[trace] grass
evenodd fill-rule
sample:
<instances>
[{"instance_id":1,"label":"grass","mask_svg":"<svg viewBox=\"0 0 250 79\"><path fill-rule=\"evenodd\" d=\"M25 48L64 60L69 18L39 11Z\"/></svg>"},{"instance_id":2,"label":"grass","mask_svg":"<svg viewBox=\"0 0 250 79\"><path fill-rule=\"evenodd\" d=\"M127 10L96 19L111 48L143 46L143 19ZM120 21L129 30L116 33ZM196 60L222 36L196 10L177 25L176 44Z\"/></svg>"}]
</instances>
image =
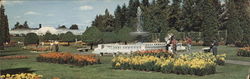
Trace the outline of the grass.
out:
<instances>
[{"instance_id":1,"label":"grass","mask_svg":"<svg viewBox=\"0 0 250 79\"><path fill-rule=\"evenodd\" d=\"M13 69L20 69L20 68L25 69L27 69L20 72L32 72L43 75L45 79L50 79L54 77L58 77L62 79L244 79L250 69L250 67L248 66L239 65L227 64L224 66L219 66L218 65L216 74L203 76L183 75L172 74L168 74L159 72L145 72L141 71L123 70L115 70L111 68L111 61L112 57L110 56L105 56L101 57L101 60L102 64L98 64L94 65L81 67L63 64L56 64L40 62L36 62L36 59L35 59L38 54L34 53L30 53L30 52L26 50L22 50L21 48L15 47L13 48L8 48L4 51L2 51L1 56L16 55L26 55L31 56L27 59L20 59L4 60L0 60L0 70ZM229 49L233 49L235 48L230 48L222 46L223 47L219 47L219 51L223 51L229 55L228 59L229 58L233 58L230 56L231 54ZM75 49L64 47L61 48L61 49L70 51ZM202 47L198 47L196 48L200 48Z\"/></svg>"}]
</instances>

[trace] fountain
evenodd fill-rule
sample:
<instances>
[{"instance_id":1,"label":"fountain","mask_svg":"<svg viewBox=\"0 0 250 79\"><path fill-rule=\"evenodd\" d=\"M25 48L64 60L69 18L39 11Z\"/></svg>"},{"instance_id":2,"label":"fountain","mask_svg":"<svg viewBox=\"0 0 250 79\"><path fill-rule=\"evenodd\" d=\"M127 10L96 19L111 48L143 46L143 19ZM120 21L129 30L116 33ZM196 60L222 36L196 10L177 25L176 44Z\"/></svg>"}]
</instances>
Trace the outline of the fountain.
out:
<instances>
[{"instance_id":1,"label":"fountain","mask_svg":"<svg viewBox=\"0 0 250 79\"><path fill-rule=\"evenodd\" d=\"M116 43L114 44L98 44L98 47L94 49L94 51L92 53L103 55L104 54L121 54L119 53L124 54L128 54L132 53L136 51L145 50L151 50L162 49L166 49L166 44L167 46L166 42L143 42L143 38L149 35L149 33L144 31L143 32L142 24L143 26L142 15L141 17L142 12L140 7L138 7L137 14L137 23L136 30L135 32L131 32L130 35L137 37L139 42L138 43L126 44L127 45L123 44ZM164 39L168 42L167 43L171 42L169 40L172 35L169 35L168 38ZM178 50L178 47L177 48Z\"/></svg>"},{"instance_id":2,"label":"fountain","mask_svg":"<svg viewBox=\"0 0 250 79\"><path fill-rule=\"evenodd\" d=\"M137 12L137 24L136 31L135 32L131 32L130 35L141 38L141 39L149 34L148 33L148 32L143 31L143 29L142 24L143 26L142 15L141 17L142 13L141 9L142 8L138 7ZM143 41L142 39L141 41Z\"/></svg>"}]
</instances>

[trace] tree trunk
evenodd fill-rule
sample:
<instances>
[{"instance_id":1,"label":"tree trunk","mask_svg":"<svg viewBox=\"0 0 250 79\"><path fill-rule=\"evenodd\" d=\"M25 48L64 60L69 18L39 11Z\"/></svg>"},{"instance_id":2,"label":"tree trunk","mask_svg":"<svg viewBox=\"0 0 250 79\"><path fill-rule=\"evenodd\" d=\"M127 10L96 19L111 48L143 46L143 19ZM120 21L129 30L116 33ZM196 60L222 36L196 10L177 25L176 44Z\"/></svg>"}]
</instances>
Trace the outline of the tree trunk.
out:
<instances>
[{"instance_id":1,"label":"tree trunk","mask_svg":"<svg viewBox=\"0 0 250 79\"><path fill-rule=\"evenodd\" d=\"M93 43L91 43L91 48L90 48L92 51L93 47Z\"/></svg>"},{"instance_id":2,"label":"tree trunk","mask_svg":"<svg viewBox=\"0 0 250 79\"><path fill-rule=\"evenodd\" d=\"M4 46L3 43L0 43L0 50L4 50Z\"/></svg>"}]
</instances>

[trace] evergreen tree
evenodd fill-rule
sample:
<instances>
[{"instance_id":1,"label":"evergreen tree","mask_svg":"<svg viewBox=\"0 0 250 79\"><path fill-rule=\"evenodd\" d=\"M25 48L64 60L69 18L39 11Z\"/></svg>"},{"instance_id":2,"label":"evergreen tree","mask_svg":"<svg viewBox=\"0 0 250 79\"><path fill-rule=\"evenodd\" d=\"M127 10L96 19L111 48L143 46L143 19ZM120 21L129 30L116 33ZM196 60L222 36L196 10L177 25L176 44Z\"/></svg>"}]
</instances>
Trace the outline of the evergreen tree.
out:
<instances>
[{"instance_id":1,"label":"evergreen tree","mask_svg":"<svg viewBox=\"0 0 250 79\"><path fill-rule=\"evenodd\" d=\"M95 26L103 32L110 32L114 31L115 27L114 22L114 16L109 13L108 8L107 10L106 8L105 13L104 15L97 15L95 20L92 22L92 26Z\"/></svg>"},{"instance_id":2,"label":"evergreen tree","mask_svg":"<svg viewBox=\"0 0 250 79\"><path fill-rule=\"evenodd\" d=\"M149 0L142 0L142 4L144 7L148 7L150 4L149 5Z\"/></svg>"},{"instance_id":3,"label":"evergreen tree","mask_svg":"<svg viewBox=\"0 0 250 79\"><path fill-rule=\"evenodd\" d=\"M170 17L168 21L169 22L169 26L176 29L179 28L179 29L181 28L177 26L182 24L178 24L180 23L179 19L180 19L181 8L180 4L181 6L181 0L173 0L173 2L170 8L170 13L171 11L170 16Z\"/></svg>"},{"instance_id":4,"label":"evergreen tree","mask_svg":"<svg viewBox=\"0 0 250 79\"><path fill-rule=\"evenodd\" d=\"M250 46L250 40L249 42L250 38L250 18L249 14L247 10L250 5L250 1L248 0L235 0L236 5L239 15L239 17L238 17L240 21L240 26L243 30L243 38L241 43L245 46Z\"/></svg>"},{"instance_id":5,"label":"evergreen tree","mask_svg":"<svg viewBox=\"0 0 250 79\"><path fill-rule=\"evenodd\" d=\"M214 3L217 0L202 0L202 5L204 6L200 7L203 11L201 13L202 17L203 15L202 19L203 19L201 27L202 27L202 31L203 37L204 45L211 45L215 39L216 41L217 39L217 35L219 23L218 16L218 11L215 6Z\"/></svg>"},{"instance_id":6,"label":"evergreen tree","mask_svg":"<svg viewBox=\"0 0 250 79\"><path fill-rule=\"evenodd\" d=\"M0 25L1 23L0 30L1 28L0 36L1 34L0 39L0 50L3 50L4 48L4 47L3 43L8 42L10 41L9 28L7 15L5 15L5 10L3 5L1 5L0 10Z\"/></svg>"},{"instance_id":7,"label":"evergreen tree","mask_svg":"<svg viewBox=\"0 0 250 79\"><path fill-rule=\"evenodd\" d=\"M227 26L227 36L228 34L227 39L227 44L235 44L238 40L238 42L242 40L243 36L241 35L243 35L243 31L241 27L240 28L240 23L239 16L242 15L238 12L236 2L235 4L235 0L229 0L227 3L228 12L229 16L228 15L229 20L227 21L225 25Z\"/></svg>"},{"instance_id":8,"label":"evergreen tree","mask_svg":"<svg viewBox=\"0 0 250 79\"><path fill-rule=\"evenodd\" d=\"M114 13L115 18L114 22L115 20L115 30L120 29L122 26L123 28L122 21L122 10L120 6L121 5L118 5Z\"/></svg>"}]
</instances>

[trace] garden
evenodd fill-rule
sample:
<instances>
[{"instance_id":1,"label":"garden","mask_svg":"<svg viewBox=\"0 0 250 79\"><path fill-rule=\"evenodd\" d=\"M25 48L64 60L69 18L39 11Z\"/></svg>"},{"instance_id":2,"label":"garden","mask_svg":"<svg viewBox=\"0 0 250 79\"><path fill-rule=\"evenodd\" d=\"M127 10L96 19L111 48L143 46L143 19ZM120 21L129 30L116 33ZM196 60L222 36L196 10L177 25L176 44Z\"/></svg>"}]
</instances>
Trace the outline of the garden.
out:
<instances>
[{"instance_id":1,"label":"garden","mask_svg":"<svg viewBox=\"0 0 250 79\"><path fill-rule=\"evenodd\" d=\"M21 77L17 75L22 75L23 77L27 77L33 74L37 75L36 79L50 79L54 78L61 79L122 79L126 78L149 79L160 79L164 78L168 79L180 79L184 78L191 79L236 79L245 78L250 68L249 66L233 64L223 62L228 59L234 59L235 56L238 59L243 61L250 58L246 57L237 56L238 48L226 46L220 46L218 52L219 50L219 55L215 56L209 53L198 53L175 55L173 53L163 50L143 51L139 51L132 55L123 55L115 57L111 56L104 56L100 57L92 54L80 54L74 51L61 52L34 53L30 52L30 50L24 50L23 48L15 47L10 47L3 51L2 52L0 61L1 63L1 77L10 77L12 78L17 77ZM61 48L64 50L73 48L62 46ZM193 49L200 49L200 46L194 46ZM228 49L234 49L234 51L224 51Z\"/></svg>"}]
</instances>

